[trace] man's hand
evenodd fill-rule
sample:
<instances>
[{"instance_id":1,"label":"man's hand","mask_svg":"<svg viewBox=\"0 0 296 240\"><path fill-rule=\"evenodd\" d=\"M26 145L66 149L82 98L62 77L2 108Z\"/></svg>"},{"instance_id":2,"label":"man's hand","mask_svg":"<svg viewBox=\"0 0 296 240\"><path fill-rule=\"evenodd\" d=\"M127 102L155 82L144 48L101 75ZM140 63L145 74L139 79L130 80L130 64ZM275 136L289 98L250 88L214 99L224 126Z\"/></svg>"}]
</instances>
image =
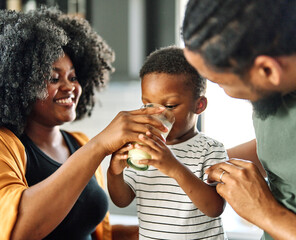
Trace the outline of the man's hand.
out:
<instances>
[{"instance_id":1,"label":"man's hand","mask_svg":"<svg viewBox=\"0 0 296 240\"><path fill-rule=\"evenodd\" d=\"M209 181L215 181L220 182L217 186L217 191L231 206L239 215L267 232L275 239L296 239L296 215L292 212L277 202L273 196L265 180L260 173L256 165L249 161L236 159L232 159L226 162L214 165L205 171L207 172Z\"/></svg>"}]
</instances>

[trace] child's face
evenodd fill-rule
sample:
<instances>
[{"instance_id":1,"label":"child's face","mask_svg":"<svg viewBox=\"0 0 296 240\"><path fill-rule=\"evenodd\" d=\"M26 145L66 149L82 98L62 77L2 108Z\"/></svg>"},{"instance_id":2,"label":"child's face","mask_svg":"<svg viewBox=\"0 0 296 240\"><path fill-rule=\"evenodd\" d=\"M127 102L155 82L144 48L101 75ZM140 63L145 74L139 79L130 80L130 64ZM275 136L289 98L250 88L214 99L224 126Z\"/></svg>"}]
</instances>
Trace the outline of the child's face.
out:
<instances>
[{"instance_id":1,"label":"child's face","mask_svg":"<svg viewBox=\"0 0 296 240\"><path fill-rule=\"evenodd\" d=\"M160 104L173 111L175 118L175 122L171 131L167 138L167 145L174 144L185 141L190 138L194 136L197 132L196 126L198 114L196 114L197 106L197 100L194 99L192 89L188 86L185 85L187 81L185 75L180 74L180 75L161 73L151 73L144 76L141 83L142 93L142 101L144 104L149 103L156 103Z\"/></svg>"}]
</instances>

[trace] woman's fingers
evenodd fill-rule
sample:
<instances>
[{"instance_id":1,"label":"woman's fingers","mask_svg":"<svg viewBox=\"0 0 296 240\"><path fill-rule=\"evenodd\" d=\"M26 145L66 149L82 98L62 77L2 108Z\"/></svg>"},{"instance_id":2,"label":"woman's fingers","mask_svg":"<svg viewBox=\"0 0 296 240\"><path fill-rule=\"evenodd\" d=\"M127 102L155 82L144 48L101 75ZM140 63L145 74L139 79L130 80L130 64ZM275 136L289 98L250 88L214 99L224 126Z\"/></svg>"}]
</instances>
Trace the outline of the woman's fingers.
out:
<instances>
[{"instance_id":1,"label":"woman's fingers","mask_svg":"<svg viewBox=\"0 0 296 240\"><path fill-rule=\"evenodd\" d=\"M117 125L122 123L122 130L125 131L131 131L141 133L145 133L149 131L155 135L160 136L161 136L161 132L168 132L167 127L163 125L161 121L154 116L153 115L145 114L140 115L138 114L134 114L131 112L120 112L116 118L117 118ZM140 110L135 110L138 111Z\"/></svg>"},{"instance_id":2,"label":"woman's fingers","mask_svg":"<svg viewBox=\"0 0 296 240\"><path fill-rule=\"evenodd\" d=\"M168 132L167 128L155 117L151 114L156 114L161 112L165 110L164 108L147 108L131 111L123 111L117 114L117 115L111 122L100 134L105 141L100 141L101 145L103 144L106 152L106 154L110 154L122 147L125 143L131 142L138 141L138 135L142 133L142 134L146 134L146 132L150 132L155 135L164 140L162 136L161 137L161 132Z\"/></svg>"},{"instance_id":3,"label":"woman's fingers","mask_svg":"<svg viewBox=\"0 0 296 240\"><path fill-rule=\"evenodd\" d=\"M131 114L136 115L143 115L150 114L148 115L161 113L164 111L165 111L165 107L151 107L147 108L141 108L136 110L130 111Z\"/></svg>"}]
</instances>

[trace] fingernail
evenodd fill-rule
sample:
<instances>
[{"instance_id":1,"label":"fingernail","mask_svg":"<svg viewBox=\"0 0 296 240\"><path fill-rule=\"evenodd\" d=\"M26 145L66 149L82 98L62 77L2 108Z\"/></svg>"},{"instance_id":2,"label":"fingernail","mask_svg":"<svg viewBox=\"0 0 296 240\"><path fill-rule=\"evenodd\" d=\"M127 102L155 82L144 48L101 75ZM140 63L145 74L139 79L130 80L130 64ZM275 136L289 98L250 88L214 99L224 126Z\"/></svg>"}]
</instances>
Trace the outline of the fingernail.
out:
<instances>
[{"instance_id":1,"label":"fingernail","mask_svg":"<svg viewBox=\"0 0 296 240\"><path fill-rule=\"evenodd\" d=\"M162 106L157 108L159 109L158 110L162 112L162 110L163 112L166 108Z\"/></svg>"},{"instance_id":2,"label":"fingernail","mask_svg":"<svg viewBox=\"0 0 296 240\"><path fill-rule=\"evenodd\" d=\"M144 135L142 134L141 134L137 137L140 139L145 139Z\"/></svg>"},{"instance_id":3,"label":"fingernail","mask_svg":"<svg viewBox=\"0 0 296 240\"><path fill-rule=\"evenodd\" d=\"M142 146L140 144L136 143L135 146L135 148L140 148Z\"/></svg>"}]
</instances>

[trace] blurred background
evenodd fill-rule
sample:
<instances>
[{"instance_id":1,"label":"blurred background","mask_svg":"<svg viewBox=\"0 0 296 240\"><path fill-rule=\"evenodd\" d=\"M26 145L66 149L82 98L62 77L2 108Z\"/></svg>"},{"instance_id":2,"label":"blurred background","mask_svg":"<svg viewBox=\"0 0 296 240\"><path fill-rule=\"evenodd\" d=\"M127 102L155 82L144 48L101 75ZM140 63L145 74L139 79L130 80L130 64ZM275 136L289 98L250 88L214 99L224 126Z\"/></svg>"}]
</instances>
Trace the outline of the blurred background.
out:
<instances>
[{"instance_id":1,"label":"blurred background","mask_svg":"<svg viewBox=\"0 0 296 240\"><path fill-rule=\"evenodd\" d=\"M136 109L141 106L140 80L138 73L147 55L158 48L172 45L183 46L181 35L181 27L187 0L0 0L0 9L10 9L18 11L26 11L37 8L41 5L57 6L65 13L79 16L87 19L93 27L114 50L116 54L116 59L114 63L115 73L111 76L111 80L105 90L96 94L96 105L91 117L66 125L62 128L72 131L82 131L91 138L104 129L119 111ZM198 128L209 136L221 142L228 148L255 138L252 122L252 107L247 101L229 98L216 84L209 82L206 95L208 99L208 106L206 110L200 117ZM226 209L222 216L224 225L229 239L238 240L260 239L262 231L256 227L242 219L227 205ZM126 208L119 209L110 202L111 223L137 224L136 209L135 202ZM104 172L108 169L110 157L107 157L102 164Z\"/></svg>"}]
</instances>

